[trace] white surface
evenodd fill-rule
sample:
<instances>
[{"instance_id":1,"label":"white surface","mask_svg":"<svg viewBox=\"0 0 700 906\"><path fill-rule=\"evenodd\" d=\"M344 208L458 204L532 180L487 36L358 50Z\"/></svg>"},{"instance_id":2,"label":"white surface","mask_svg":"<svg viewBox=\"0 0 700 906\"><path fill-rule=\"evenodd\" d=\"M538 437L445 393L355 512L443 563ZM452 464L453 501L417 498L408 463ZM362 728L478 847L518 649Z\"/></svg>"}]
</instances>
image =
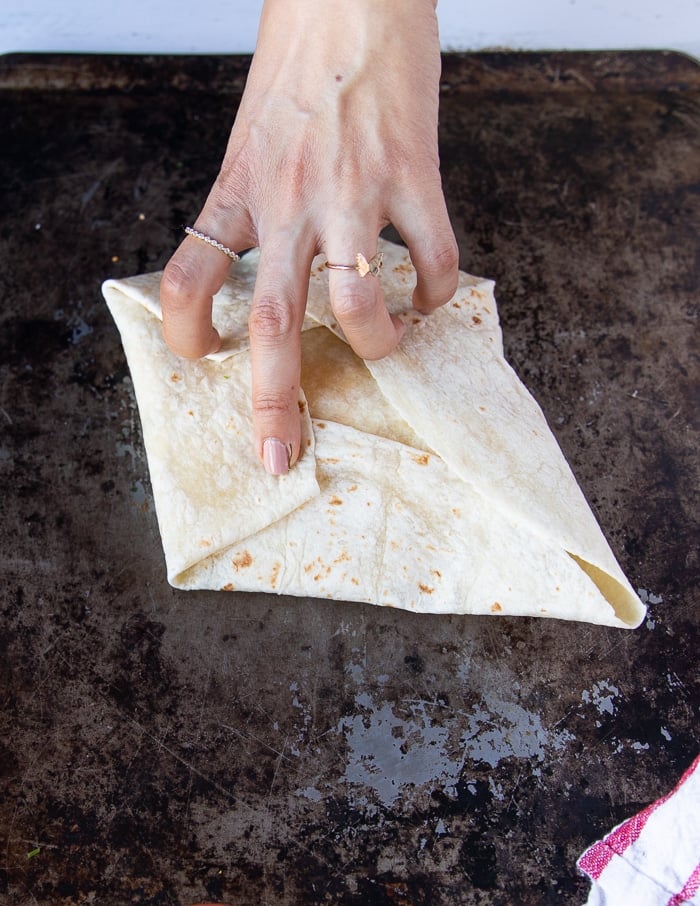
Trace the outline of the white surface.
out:
<instances>
[{"instance_id":1,"label":"white surface","mask_svg":"<svg viewBox=\"0 0 700 906\"><path fill-rule=\"evenodd\" d=\"M253 51L261 0L123 0L107 3L93 0L0 0L0 52L33 51L164 53L237 53ZM534 3L521 0L492 0L486 4L463 0L438 0L443 49L472 50L499 46L514 49L627 49L634 48L675 49L700 57L700 0L538 0Z\"/></svg>"}]
</instances>

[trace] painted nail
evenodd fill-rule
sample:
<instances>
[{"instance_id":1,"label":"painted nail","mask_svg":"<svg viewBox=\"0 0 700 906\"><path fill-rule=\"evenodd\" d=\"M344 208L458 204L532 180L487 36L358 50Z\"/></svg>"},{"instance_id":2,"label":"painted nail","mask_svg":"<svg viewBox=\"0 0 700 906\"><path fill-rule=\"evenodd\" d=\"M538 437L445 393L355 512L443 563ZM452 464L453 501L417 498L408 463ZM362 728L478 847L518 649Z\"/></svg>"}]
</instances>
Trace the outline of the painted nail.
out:
<instances>
[{"instance_id":1,"label":"painted nail","mask_svg":"<svg viewBox=\"0 0 700 906\"><path fill-rule=\"evenodd\" d=\"M263 444L263 458L264 466L267 472L272 475L282 475L287 473L289 469L289 448L277 438L267 438Z\"/></svg>"}]
</instances>

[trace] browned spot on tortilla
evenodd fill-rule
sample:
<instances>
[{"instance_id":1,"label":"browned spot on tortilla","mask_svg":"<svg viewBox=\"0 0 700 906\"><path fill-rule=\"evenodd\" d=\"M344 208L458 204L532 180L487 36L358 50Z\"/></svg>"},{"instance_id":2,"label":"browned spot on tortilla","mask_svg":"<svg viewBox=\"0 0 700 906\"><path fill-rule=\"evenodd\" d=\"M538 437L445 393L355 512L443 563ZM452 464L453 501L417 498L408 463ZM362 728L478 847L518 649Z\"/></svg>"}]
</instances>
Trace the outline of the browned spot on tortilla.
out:
<instances>
[{"instance_id":1,"label":"browned spot on tortilla","mask_svg":"<svg viewBox=\"0 0 700 906\"><path fill-rule=\"evenodd\" d=\"M276 586L281 566L281 562L276 562L273 567L272 572L270 578L270 584L273 590Z\"/></svg>"},{"instance_id":2,"label":"browned spot on tortilla","mask_svg":"<svg viewBox=\"0 0 700 906\"><path fill-rule=\"evenodd\" d=\"M306 403L303 399L298 401L298 406L300 413L304 413L306 410Z\"/></svg>"},{"instance_id":3,"label":"browned spot on tortilla","mask_svg":"<svg viewBox=\"0 0 700 906\"><path fill-rule=\"evenodd\" d=\"M490 314L491 313L490 309L486 306L485 307L484 305L483 310L486 314Z\"/></svg>"},{"instance_id":4,"label":"browned spot on tortilla","mask_svg":"<svg viewBox=\"0 0 700 906\"><path fill-rule=\"evenodd\" d=\"M502 612L503 608L501 604L500 603L496 601L491 606L490 610L494 613L498 613Z\"/></svg>"},{"instance_id":5,"label":"browned spot on tortilla","mask_svg":"<svg viewBox=\"0 0 700 906\"><path fill-rule=\"evenodd\" d=\"M206 539L202 539L199 543L199 547L210 547L211 545L211 541Z\"/></svg>"},{"instance_id":6,"label":"browned spot on tortilla","mask_svg":"<svg viewBox=\"0 0 700 906\"><path fill-rule=\"evenodd\" d=\"M436 576L438 578L442 578L442 574L440 570L436 569L432 569L434 570L431 570L432 575Z\"/></svg>"},{"instance_id":7,"label":"browned spot on tortilla","mask_svg":"<svg viewBox=\"0 0 700 906\"><path fill-rule=\"evenodd\" d=\"M482 406L479 406L479 410L483 412L487 411L486 410L486 407Z\"/></svg>"},{"instance_id":8,"label":"browned spot on tortilla","mask_svg":"<svg viewBox=\"0 0 700 906\"><path fill-rule=\"evenodd\" d=\"M350 579L353 585L359 586L359 580L356 578L354 577Z\"/></svg>"},{"instance_id":9,"label":"browned spot on tortilla","mask_svg":"<svg viewBox=\"0 0 700 906\"><path fill-rule=\"evenodd\" d=\"M338 497L334 495L329 502L331 506L338 506L343 505L343 500Z\"/></svg>"},{"instance_id":10,"label":"browned spot on tortilla","mask_svg":"<svg viewBox=\"0 0 700 906\"><path fill-rule=\"evenodd\" d=\"M412 320L412 324L414 324L415 325L420 323L421 319L416 317L413 317Z\"/></svg>"},{"instance_id":11,"label":"browned spot on tortilla","mask_svg":"<svg viewBox=\"0 0 700 906\"><path fill-rule=\"evenodd\" d=\"M339 462L340 461L338 458L334 457L325 457L320 460L320 461L334 464Z\"/></svg>"},{"instance_id":12,"label":"browned spot on tortilla","mask_svg":"<svg viewBox=\"0 0 700 906\"><path fill-rule=\"evenodd\" d=\"M303 566L304 570L307 574L311 572L311 571L314 567L314 563L310 563Z\"/></svg>"},{"instance_id":13,"label":"browned spot on tortilla","mask_svg":"<svg viewBox=\"0 0 700 906\"><path fill-rule=\"evenodd\" d=\"M318 427L320 429L325 429L327 426L325 422L317 422L316 427Z\"/></svg>"},{"instance_id":14,"label":"browned spot on tortilla","mask_svg":"<svg viewBox=\"0 0 700 906\"><path fill-rule=\"evenodd\" d=\"M394 272L399 273L411 273L413 270L413 266L409 263L402 263L394 267Z\"/></svg>"},{"instance_id":15,"label":"browned spot on tortilla","mask_svg":"<svg viewBox=\"0 0 700 906\"><path fill-rule=\"evenodd\" d=\"M243 552L235 556L232 561L234 568L237 570L250 567L253 563L253 559L249 551L245 550Z\"/></svg>"},{"instance_id":16,"label":"browned spot on tortilla","mask_svg":"<svg viewBox=\"0 0 700 906\"><path fill-rule=\"evenodd\" d=\"M173 373L169 379L173 382L177 382L181 380L181 376L176 373Z\"/></svg>"},{"instance_id":17,"label":"browned spot on tortilla","mask_svg":"<svg viewBox=\"0 0 700 906\"><path fill-rule=\"evenodd\" d=\"M307 447L311 445L311 440L309 437L306 442L306 445Z\"/></svg>"},{"instance_id":18,"label":"browned spot on tortilla","mask_svg":"<svg viewBox=\"0 0 700 906\"><path fill-rule=\"evenodd\" d=\"M425 453L413 457L414 462L420 465L424 466L428 464L430 460L429 454Z\"/></svg>"},{"instance_id":19,"label":"browned spot on tortilla","mask_svg":"<svg viewBox=\"0 0 700 906\"><path fill-rule=\"evenodd\" d=\"M461 307L460 303L456 302L454 302L453 301L452 306L456 308L461 308Z\"/></svg>"},{"instance_id":20,"label":"browned spot on tortilla","mask_svg":"<svg viewBox=\"0 0 700 906\"><path fill-rule=\"evenodd\" d=\"M421 591L425 594L431 594L434 592L434 588L433 588L422 583L418 583L418 586Z\"/></svg>"},{"instance_id":21,"label":"browned spot on tortilla","mask_svg":"<svg viewBox=\"0 0 700 906\"><path fill-rule=\"evenodd\" d=\"M228 583L222 587L221 590L224 591L232 591L234 590L234 586L232 583Z\"/></svg>"},{"instance_id":22,"label":"browned spot on tortilla","mask_svg":"<svg viewBox=\"0 0 700 906\"><path fill-rule=\"evenodd\" d=\"M194 416L194 412L192 410L188 410L187 414L190 416Z\"/></svg>"},{"instance_id":23,"label":"browned spot on tortilla","mask_svg":"<svg viewBox=\"0 0 700 906\"><path fill-rule=\"evenodd\" d=\"M452 508L452 512L456 517L460 517L461 515L461 510L458 508Z\"/></svg>"},{"instance_id":24,"label":"browned spot on tortilla","mask_svg":"<svg viewBox=\"0 0 700 906\"><path fill-rule=\"evenodd\" d=\"M473 315L471 321L473 325L479 325L482 323L482 319L477 315Z\"/></svg>"},{"instance_id":25,"label":"browned spot on tortilla","mask_svg":"<svg viewBox=\"0 0 700 906\"><path fill-rule=\"evenodd\" d=\"M349 493L350 492L353 492L358 490L358 485L356 484L347 489Z\"/></svg>"}]
</instances>

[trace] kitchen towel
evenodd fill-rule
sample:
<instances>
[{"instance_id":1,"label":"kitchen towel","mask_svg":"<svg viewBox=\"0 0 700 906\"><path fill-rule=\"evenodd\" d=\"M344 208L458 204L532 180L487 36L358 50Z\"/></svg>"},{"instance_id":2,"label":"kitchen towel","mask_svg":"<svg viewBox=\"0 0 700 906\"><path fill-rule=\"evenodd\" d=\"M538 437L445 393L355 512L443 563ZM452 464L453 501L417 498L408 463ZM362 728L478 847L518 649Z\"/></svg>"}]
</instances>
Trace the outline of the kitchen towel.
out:
<instances>
[{"instance_id":1,"label":"kitchen towel","mask_svg":"<svg viewBox=\"0 0 700 906\"><path fill-rule=\"evenodd\" d=\"M617 827L602 840L595 843L579 858L577 865L593 882L586 906L681 906L685 904L700 904L700 755L672 791Z\"/></svg>"}]
</instances>

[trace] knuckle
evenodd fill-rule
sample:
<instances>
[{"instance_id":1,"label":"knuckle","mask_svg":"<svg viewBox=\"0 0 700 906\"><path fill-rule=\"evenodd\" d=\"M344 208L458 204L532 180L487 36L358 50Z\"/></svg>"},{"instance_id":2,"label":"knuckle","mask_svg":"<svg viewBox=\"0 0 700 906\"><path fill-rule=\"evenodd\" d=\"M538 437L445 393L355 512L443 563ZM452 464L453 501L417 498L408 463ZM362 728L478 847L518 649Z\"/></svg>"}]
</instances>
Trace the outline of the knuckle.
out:
<instances>
[{"instance_id":1,"label":"knuckle","mask_svg":"<svg viewBox=\"0 0 700 906\"><path fill-rule=\"evenodd\" d=\"M208 197L202 213L206 215L207 221L224 224L230 223L235 219L239 231L243 231L253 238L255 232L253 223L251 206L254 192L255 184L248 162L240 152L229 152L223 162Z\"/></svg>"},{"instance_id":2,"label":"knuckle","mask_svg":"<svg viewBox=\"0 0 700 906\"><path fill-rule=\"evenodd\" d=\"M173 353L181 357L195 359L205 355L212 351L212 334L210 316L207 323L201 323L197 313L196 299L198 282L193 273L179 261L172 259L167 265L161 278L160 293L163 316L162 331L166 343Z\"/></svg>"},{"instance_id":3,"label":"knuckle","mask_svg":"<svg viewBox=\"0 0 700 906\"><path fill-rule=\"evenodd\" d=\"M421 142L404 143L397 148L397 152L392 158L392 169L394 177L398 184L406 189L412 196L415 192L416 181L424 186L441 186L439 171L440 164L437 144L431 140Z\"/></svg>"},{"instance_id":4,"label":"knuckle","mask_svg":"<svg viewBox=\"0 0 700 906\"><path fill-rule=\"evenodd\" d=\"M334 311L339 321L350 328L364 325L373 319L376 311L376 303L374 298L360 291L348 287L336 293L333 300Z\"/></svg>"},{"instance_id":5,"label":"knuckle","mask_svg":"<svg viewBox=\"0 0 700 906\"><path fill-rule=\"evenodd\" d=\"M171 259L165 267L161 280L161 297L164 307L172 311L180 311L186 308L196 286L196 280L193 273L177 259Z\"/></svg>"},{"instance_id":6,"label":"knuckle","mask_svg":"<svg viewBox=\"0 0 700 906\"><path fill-rule=\"evenodd\" d=\"M267 390L262 390L254 391L252 395L252 407L254 412L259 416L266 418L286 418L293 414L292 400L294 403L294 407L297 408L296 395L286 394L282 391L276 392L267 388Z\"/></svg>"},{"instance_id":7,"label":"knuckle","mask_svg":"<svg viewBox=\"0 0 700 906\"><path fill-rule=\"evenodd\" d=\"M249 332L253 340L272 343L281 342L288 339L292 334L296 325L296 318L293 306L289 300L277 295L264 295L254 302L249 317Z\"/></svg>"},{"instance_id":8,"label":"knuckle","mask_svg":"<svg viewBox=\"0 0 700 906\"><path fill-rule=\"evenodd\" d=\"M228 152L223 161L213 187L210 201L221 210L226 210L233 206L240 205L248 195L253 180L250 166L248 160L242 151L236 149Z\"/></svg>"},{"instance_id":9,"label":"knuckle","mask_svg":"<svg viewBox=\"0 0 700 906\"><path fill-rule=\"evenodd\" d=\"M459 252L455 237L449 237L433 247L425 257L422 269L426 277L440 277L454 273L458 270L459 262Z\"/></svg>"}]
</instances>

